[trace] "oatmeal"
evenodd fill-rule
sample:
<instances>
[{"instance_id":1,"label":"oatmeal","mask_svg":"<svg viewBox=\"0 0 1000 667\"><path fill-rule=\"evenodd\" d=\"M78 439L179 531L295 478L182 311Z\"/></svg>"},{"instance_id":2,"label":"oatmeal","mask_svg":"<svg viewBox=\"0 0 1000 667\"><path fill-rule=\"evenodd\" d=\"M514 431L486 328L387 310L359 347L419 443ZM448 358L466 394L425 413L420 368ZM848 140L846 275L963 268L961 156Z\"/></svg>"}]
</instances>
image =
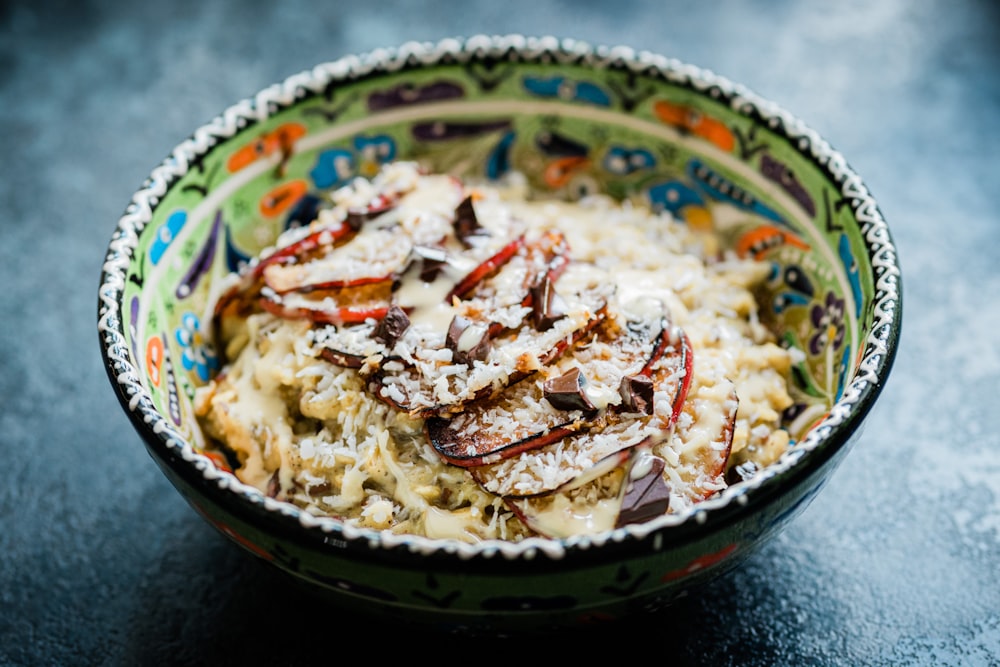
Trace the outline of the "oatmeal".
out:
<instances>
[{"instance_id":1,"label":"oatmeal","mask_svg":"<svg viewBox=\"0 0 1000 667\"><path fill-rule=\"evenodd\" d=\"M791 403L787 385L792 356L758 320L754 289L768 278L769 265L715 253L713 240L637 204L596 196L572 203L531 198L522 182L473 183L423 171L413 162L390 163L371 180L359 179L334 193L311 225L288 230L237 276L216 307L216 327L227 362L221 373L197 393L197 410L204 432L230 454L237 477L261 491L315 513L373 529L469 541L594 533L688 508L777 459L790 444L780 416Z\"/></svg>"}]
</instances>

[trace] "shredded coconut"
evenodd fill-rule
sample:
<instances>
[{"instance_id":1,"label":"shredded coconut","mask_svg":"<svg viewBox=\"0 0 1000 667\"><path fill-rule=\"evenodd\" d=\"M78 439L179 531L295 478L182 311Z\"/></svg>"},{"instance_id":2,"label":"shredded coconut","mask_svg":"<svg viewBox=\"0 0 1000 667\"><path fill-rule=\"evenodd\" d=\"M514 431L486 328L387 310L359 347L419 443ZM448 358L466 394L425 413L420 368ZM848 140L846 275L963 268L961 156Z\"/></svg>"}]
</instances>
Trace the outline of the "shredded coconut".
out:
<instances>
[{"instance_id":1,"label":"shredded coconut","mask_svg":"<svg viewBox=\"0 0 1000 667\"><path fill-rule=\"evenodd\" d=\"M672 512L683 510L727 487L727 474L738 464L769 465L790 445L780 417L789 404L788 375L802 352L782 348L760 322L753 291L768 279L769 266L731 254L709 255L717 242L637 203L595 195L574 203L530 199L521 180L508 184L464 183L450 176L424 173L414 162L390 163L371 180L359 178L333 193L312 224L287 231L233 280L232 300L219 308L227 366L198 393L196 404L204 432L228 453L241 480L317 515L332 515L356 526L469 541L570 535L614 528L635 451L662 458ZM555 400L547 383L575 371L587 380L579 395ZM651 406L626 409L628 378L648 378ZM406 329L386 332L381 325L391 304L406 312ZM459 337L449 329L460 317L475 325Z\"/></svg>"}]
</instances>

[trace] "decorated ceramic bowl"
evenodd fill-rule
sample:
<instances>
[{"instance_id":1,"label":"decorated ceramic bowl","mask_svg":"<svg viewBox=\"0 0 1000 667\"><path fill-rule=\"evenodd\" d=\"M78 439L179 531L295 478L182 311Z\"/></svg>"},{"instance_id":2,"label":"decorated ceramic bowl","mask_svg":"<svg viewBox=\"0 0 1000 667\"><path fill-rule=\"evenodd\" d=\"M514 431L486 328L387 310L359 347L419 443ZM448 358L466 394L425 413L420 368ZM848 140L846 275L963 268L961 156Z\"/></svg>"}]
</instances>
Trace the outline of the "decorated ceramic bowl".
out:
<instances>
[{"instance_id":1,"label":"decorated ceramic bowl","mask_svg":"<svg viewBox=\"0 0 1000 667\"><path fill-rule=\"evenodd\" d=\"M232 106L181 143L152 172L125 209L108 246L99 293L99 340L111 385L155 462L198 513L235 543L345 607L448 629L537 631L656 610L706 580L728 571L800 513L847 454L890 373L901 327L900 272L890 231L862 179L824 139L782 108L717 75L660 55L549 38L479 36L430 44L416 43L317 65ZM773 465L682 512L590 535L472 543L393 534L353 526L282 503L241 482L200 430L192 408L196 390L218 373L221 358L208 333L218 282L272 242L301 214L301 204L396 160L417 161L431 170L491 181L519 171L538 192L572 200L593 192L642 201L686 224L713 231L727 250L771 264L760 313L782 344L802 351L792 371L794 403L782 416L793 446Z\"/></svg>"}]
</instances>

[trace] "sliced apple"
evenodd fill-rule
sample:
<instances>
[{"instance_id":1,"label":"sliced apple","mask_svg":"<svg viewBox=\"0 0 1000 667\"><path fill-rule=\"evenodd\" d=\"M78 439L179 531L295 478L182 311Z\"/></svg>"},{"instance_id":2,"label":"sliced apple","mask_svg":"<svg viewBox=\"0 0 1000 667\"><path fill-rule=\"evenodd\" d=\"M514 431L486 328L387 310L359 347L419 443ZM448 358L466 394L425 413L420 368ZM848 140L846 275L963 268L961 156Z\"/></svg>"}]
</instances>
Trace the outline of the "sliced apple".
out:
<instances>
[{"instance_id":1,"label":"sliced apple","mask_svg":"<svg viewBox=\"0 0 1000 667\"><path fill-rule=\"evenodd\" d=\"M726 379L711 382L699 379L683 409L684 415L678 420L675 443L683 443L683 448L675 447L679 460L676 470L677 482L674 486L676 492L694 502L707 498L726 486L724 475L732 446L739 402L734 383Z\"/></svg>"},{"instance_id":2,"label":"sliced apple","mask_svg":"<svg viewBox=\"0 0 1000 667\"><path fill-rule=\"evenodd\" d=\"M598 429L617 419L622 407L618 389L623 377L645 372L667 348L659 342L668 336L666 319L662 315L651 322L598 328L598 337L585 350L574 350L549 368L542 369L530 378L510 386L494 399L469 403L463 412L450 418L432 417L425 423L430 442L446 461L464 467L477 466L498 461L557 442L578 431ZM555 382L572 376L577 402L565 399L563 393L552 393ZM587 377L600 379L597 383L581 381Z\"/></svg>"},{"instance_id":3,"label":"sliced apple","mask_svg":"<svg viewBox=\"0 0 1000 667\"><path fill-rule=\"evenodd\" d=\"M306 319L315 323L339 325L358 323L364 322L369 319L378 319L384 316L388 310L388 305L363 307L353 306L328 308L322 307L287 306L262 297L260 301L262 309L284 319Z\"/></svg>"},{"instance_id":4,"label":"sliced apple","mask_svg":"<svg viewBox=\"0 0 1000 667\"><path fill-rule=\"evenodd\" d=\"M497 272L502 266L508 262L524 247L525 240L523 235L507 243L494 254L479 264L456 284L447 295L445 299L448 303L455 298L465 298L478 285Z\"/></svg>"},{"instance_id":5,"label":"sliced apple","mask_svg":"<svg viewBox=\"0 0 1000 667\"><path fill-rule=\"evenodd\" d=\"M261 258L253 267L251 274L253 278L262 277L265 269L270 266L294 261L299 262L306 261L319 250L331 248L341 245L347 242L357 234L357 229L343 221L334 225L320 228L310 232L301 238L287 245L276 249L269 254Z\"/></svg>"},{"instance_id":6,"label":"sliced apple","mask_svg":"<svg viewBox=\"0 0 1000 667\"><path fill-rule=\"evenodd\" d=\"M299 284L280 283L266 279L265 284L274 294L283 295L295 292L306 294L316 292L330 293L349 288L361 287L381 283L392 282L393 278L392 273L387 275L367 276L353 278L335 279L318 282Z\"/></svg>"},{"instance_id":7,"label":"sliced apple","mask_svg":"<svg viewBox=\"0 0 1000 667\"><path fill-rule=\"evenodd\" d=\"M446 416L460 412L473 402L492 398L508 387L524 379L562 355L603 321L607 314L607 292L600 287L567 297L571 307L570 313L549 330L541 332L529 327L507 330L492 340L488 356L460 371L454 361L441 361L440 352L445 349L443 337L437 348L413 349L413 361L391 369L383 367L374 374L370 386L379 398L417 417ZM489 312L481 313L484 323L489 321Z\"/></svg>"},{"instance_id":8,"label":"sliced apple","mask_svg":"<svg viewBox=\"0 0 1000 667\"><path fill-rule=\"evenodd\" d=\"M675 327L668 327L657 341L677 341L670 345L656 345L657 357L646 366L654 385L656 403L651 414L609 411L587 428L578 428L566 437L533 449L522 449L513 456L473 468L472 475L488 492L507 497L526 497L551 493L589 473L600 461L643 443L668 440L688 391L692 352L687 336L677 335Z\"/></svg>"},{"instance_id":9,"label":"sliced apple","mask_svg":"<svg viewBox=\"0 0 1000 667\"><path fill-rule=\"evenodd\" d=\"M277 316L288 319L307 319L316 323L340 325L363 323L370 319L380 320L389 312L392 280L383 281L324 290L314 290L304 293L297 292L281 295L276 294L268 290L263 290L257 302L262 309Z\"/></svg>"}]
</instances>

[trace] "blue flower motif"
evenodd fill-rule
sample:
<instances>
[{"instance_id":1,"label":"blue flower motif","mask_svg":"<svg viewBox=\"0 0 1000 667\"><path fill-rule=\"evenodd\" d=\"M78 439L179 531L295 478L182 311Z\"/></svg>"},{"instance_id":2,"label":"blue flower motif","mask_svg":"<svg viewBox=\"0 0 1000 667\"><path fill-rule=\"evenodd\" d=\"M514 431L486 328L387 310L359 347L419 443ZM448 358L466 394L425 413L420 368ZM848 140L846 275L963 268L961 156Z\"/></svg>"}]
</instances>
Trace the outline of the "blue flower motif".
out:
<instances>
[{"instance_id":1,"label":"blue flower motif","mask_svg":"<svg viewBox=\"0 0 1000 667\"><path fill-rule=\"evenodd\" d=\"M649 151L643 148L631 149L621 146L611 146L604 157L603 166L606 170L615 175L624 176L655 166L655 156Z\"/></svg>"},{"instance_id":2,"label":"blue flower motif","mask_svg":"<svg viewBox=\"0 0 1000 667\"><path fill-rule=\"evenodd\" d=\"M309 174L317 188L322 189L336 188L346 184L356 175L371 177L378 172L381 166L395 159L397 152L396 141L388 135L379 134L370 136L358 135L353 138L353 150L341 148L334 148L321 152Z\"/></svg>"},{"instance_id":3,"label":"blue flower motif","mask_svg":"<svg viewBox=\"0 0 1000 667\"><path fill-rule=\"evenodd\" d=\"M160 261L170 244L176 237L187 220L187 213L181 209L173 212L163 224L157 228L156 236L149 250L151 262L155 265Z\"/></svg>"},{"instance_id":4,"label":"blue flower motif","mask_svg":"<svg viewBox=\"0 0 1000 667\"><path fill-rule=\"evenodd\" d=\"M381 166L393 160L396 155L396 143L389 135L380 134L368 137L359 135L354 138L354 146L358 163L358 170L361 175L371 178L380 170Z\"/></svg>"},{"instance_id":5,"label":"blue flower motif","mask_svg":"<svg viewBox=\"0 0 1000 667\"><path fill-rule=\"evenodd\" d=\"M606 107L611 106L611 99L608 93L598 85L588 81L576 80L560 76L547 78L537 77L527 77L522 81L526 90L533 94L543 97L583 102Z\"/></svg>"},{"instance_id":6,"label":"blue flower motif","mask_svg":"<svg viewBox=\"0 0 1000 667\"><path fill-rule=\"evenodd\" d=\"M202 381L207 381L211 376L211 372L218 368L219 362L213 347L203 335L198 317L192 313L187 312L182 317L181 325L176 328L174 333L175 339L182 349L182 364L185 370L190 371L194 370Z\"/></svg>"},{"instance_id":7,"label":"blue flower motif","mask_svg":"<svg viewBox=\"0 0 1000 667\"><path fill-rule=\"evenodd\" d=\"M318 157L316 164L310 172L311 177L317 188L324 189L338 187L346 183L355 173L354 155L349 151L342 149L331 149L321 153Z\"/></svg>"}]
</instances>

